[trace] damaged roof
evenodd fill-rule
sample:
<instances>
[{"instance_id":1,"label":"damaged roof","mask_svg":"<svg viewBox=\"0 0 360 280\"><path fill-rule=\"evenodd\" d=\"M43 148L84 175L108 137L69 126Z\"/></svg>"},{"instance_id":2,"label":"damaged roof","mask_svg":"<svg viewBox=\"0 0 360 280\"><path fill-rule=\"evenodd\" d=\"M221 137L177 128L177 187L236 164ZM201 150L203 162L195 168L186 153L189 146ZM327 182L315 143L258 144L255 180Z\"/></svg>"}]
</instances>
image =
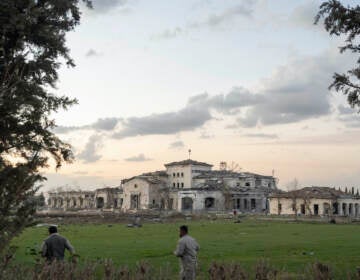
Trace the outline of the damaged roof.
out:
<instances>
[{"instance_id":1,"label":"damaged roof","mask_svg":"<svg viewBox=\"0 0 360 280\"><path fill-rule=\"evenodd\" d=\"M165 164L165 167L181 165L198 165L203 166L212 167L213 165L203 162L196 161L194 160L189 159L187 160L180 161L176 162L173 162Z\"/></svg>"},{"instance_id":2,"label":"damaged roof","mask_svg":"<svg viewBox=\"0 0 360 280\"><path fill-rule=\"evenodd\" d=\"M314 186L312 187L306 187L298 190L288 191L289 192L279 191L277 192L272 194L271 197L276 198L293 198L295 197L304 198L302 197L309 198L329 199L344 198L353 197L354 195L344 192L340 190L336 190L335 188L325 187L318 187Z\"/></svg>"}]
</instances>

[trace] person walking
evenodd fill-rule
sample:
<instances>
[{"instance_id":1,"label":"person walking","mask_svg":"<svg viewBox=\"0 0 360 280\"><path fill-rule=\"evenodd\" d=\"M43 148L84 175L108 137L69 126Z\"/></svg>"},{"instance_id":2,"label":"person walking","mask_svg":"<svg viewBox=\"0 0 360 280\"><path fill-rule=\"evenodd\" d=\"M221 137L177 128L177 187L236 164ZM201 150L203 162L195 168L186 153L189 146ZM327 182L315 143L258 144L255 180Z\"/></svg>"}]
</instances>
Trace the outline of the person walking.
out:
<instances>
[{"instance_id":1,"label":"person walking","mask_svg":"<svg viewBox=\"0 0 360 280\"><path fill-rule=\"evenodd\" d=\"M58 234L58 231L56 226L50 226L48 230L49 232L49 238L45 239L42 245L42 256L48 260L50 262L56 260L60 261L64 260L65 253L65 249L66 249L73 255L75 254L75 250L74 248L66 238Z\"/></svg>"},{"instance_id":2,"label":"person walking","mask_svg":"<svg viewBox=\"0 0 360 280\"><path fill-rule=\"evenodd\" d=\"M197 258L197 254L200 248L198 244L195 239L188 235L188 226L184 225L180 227L179 232L180 239L179 239L176 250L174 252L175 256L180 257L180 280L193 280L196 278Z\"/></svg>"}]
</instances>

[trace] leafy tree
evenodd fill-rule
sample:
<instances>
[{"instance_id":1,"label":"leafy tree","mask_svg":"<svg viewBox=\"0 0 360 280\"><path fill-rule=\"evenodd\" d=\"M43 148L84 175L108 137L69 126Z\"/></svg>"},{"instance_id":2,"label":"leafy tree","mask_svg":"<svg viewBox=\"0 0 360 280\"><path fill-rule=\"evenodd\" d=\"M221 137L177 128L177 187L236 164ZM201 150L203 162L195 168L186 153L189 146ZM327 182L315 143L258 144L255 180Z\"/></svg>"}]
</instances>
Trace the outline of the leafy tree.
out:
<instances>
[{"instance_id":1,"label":"leafy tree","mask_svg":"<svg viewBox=\"0 0 360 280\"><path fill-rule=\"evenodd\" d=\"M49 167L51 157L58 169L64 161L70 162L73 158L70 146L59 139L52 131L56 124L50 115L60 109L65 109L74 104L76 100L54 94L61 59L70 67L75 66L65 42L66 33L73 30L80 22L79 0L0 0L0 7L0 254L3 253L12 237L19 233L30 221L35 209L36 200L34 195L37 190L37 185L44 179L39 172L41 168ZM89 7L91 3L87 0L83 0Z\"/></svg>"},{"instance_id":2,"label":"leafy tree","mask_svg":"<svg viewBox=\"0 0 360 280\"><path fill-rule=\"evenodd\" d=\"M326 30L330 35L341 36L345 36L345 45L340 48L340 52L350 51L354 53L360 53L360 44L359 40L360 28L360 5L356 5L355 7L345 6L337 0L330 0L321 4L319 11L315 19L315 23L317 24L322 17L324 20L324 26ZM360 107L360 57L356 62L356 67L342 74L336 73L333 76L333 83L329 86L337 91L347 95L348 103L353 107Z\"/></svg>"}]
</instances>

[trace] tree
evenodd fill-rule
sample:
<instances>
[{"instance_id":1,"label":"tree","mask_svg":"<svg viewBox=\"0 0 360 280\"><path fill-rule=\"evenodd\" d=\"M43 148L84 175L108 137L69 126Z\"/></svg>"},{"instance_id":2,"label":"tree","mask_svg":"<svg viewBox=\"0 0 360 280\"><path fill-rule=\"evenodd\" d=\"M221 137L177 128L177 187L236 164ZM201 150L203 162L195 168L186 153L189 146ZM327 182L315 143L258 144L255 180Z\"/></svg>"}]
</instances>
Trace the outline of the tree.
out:
<instances>
[{"instance_id":1,"label":"tree","mask_svg":"<svg viewBox=\"0 0 360 280\"><path fill-rule=\"evenodd\" d=\"M0 254L4 252L9 241L23 229L30 221L35 210L36 200L34 196L38 188L39 183L45 179L40 173L41 169L49 166L51 157L57 169L65 162L71 162L73 155L70 146L59 139L53 132L55 122L50 115L60 109L66 109L77 101L64 96L58 96L52 92L56 85L61 58L70 67L75 66L65 42L66 33L73 30L80 22L79 0L0 0L0 7ZM91 6L90 0L83 0L87 5Z\"/></svg>"},{"instance_id":2,"label":"tree","mask_svg":"<svg viewBox=\"0 0 360 280\"><path fill-rule=\"evenodd\" d=\"M340 36L344 36L346 37L344 46L340 47L340 54L346 51L350 51L354 53L360 53L360 45L359 41L360 27L360 6L358 5L354 7L347 6L345 7L340 1L334 0L330 0L320 4L320 9L315 19L315 23L318 23L322 17L324 20L324 26L326 30L331 35ZM338 92L340 92L347 96L348 102L352 107L360 107L360 57L356 62L356 67L342 74L336 73L333 76L333 81L329 88L333 88Z\"/></svg>"}]
</instances>

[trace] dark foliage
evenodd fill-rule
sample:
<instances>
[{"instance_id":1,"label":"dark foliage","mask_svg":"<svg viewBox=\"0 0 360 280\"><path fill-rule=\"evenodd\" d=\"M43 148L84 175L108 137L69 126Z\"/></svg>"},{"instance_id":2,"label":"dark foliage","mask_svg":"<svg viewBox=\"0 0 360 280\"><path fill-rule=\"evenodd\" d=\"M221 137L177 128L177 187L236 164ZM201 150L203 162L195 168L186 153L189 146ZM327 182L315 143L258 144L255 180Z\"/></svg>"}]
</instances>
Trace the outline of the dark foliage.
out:
<instances>
[{"instance_id":1,"label":"dark foliage","mask_svg":"<svg viewBox=\"0 0 360 280\"><path fill-rule=\"evenodd\" d=\"M73 30L80 22L79 0L0 0L0 7L0 255L12 237L21 231L31 219L36 203L34 195L37 190L36 186L44 179L39 173L40 169L48 166L50 158L54 159L55 167L59 168L64 161L72 161L73 155L69 145L61 141L51 130L56 126L51 114L61 109L66 109L77 101L64 96L58 96L53 93L58 79L58 72L62 59L70 67L75 65L64 42L66 33ZM90 6L90 1L83 1Z\"/></svg>"},{"instance_id":2,"label":"dark foliage","mask_svg":"<svg viewBox=\"0 0 360 280\"><path fill-rule=\"evenodd\" d=\"M322 17L324 20L324 26L326 30L330 35L341 36L345 36L345 45L340 48L340 52L350 51L354 53L360 53L360 44L359 40L360 28L360 4L353 7L345 6L337 0L330 0L321 4L320 9L316 17L315 21L317 24ZM329 88L333 88L338 92L340 92L347 96L348 102L352 107L360 107L360 102L359 98L360 92L360 58L358 58L355 67L342 74L335 73L333 77L333 81Z\"/></svg>"}]
</instances>

